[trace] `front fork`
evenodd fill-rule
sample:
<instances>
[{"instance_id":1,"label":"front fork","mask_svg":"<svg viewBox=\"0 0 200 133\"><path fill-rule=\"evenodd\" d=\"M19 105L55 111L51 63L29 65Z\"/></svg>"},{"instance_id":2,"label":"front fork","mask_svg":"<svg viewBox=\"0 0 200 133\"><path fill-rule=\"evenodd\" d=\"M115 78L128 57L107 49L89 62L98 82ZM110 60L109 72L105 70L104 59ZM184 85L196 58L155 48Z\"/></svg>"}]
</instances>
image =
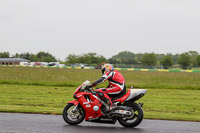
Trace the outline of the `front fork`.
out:
<instances>
[{"instance_id":1,"label":"front fork","mask_svg":"<svg viewBox=\"0 0 200 133\"><path fill-rule=\"evenodd\" d=\"M76 100L72 100L74 101L69 101L68 104L71 103L75 105L75 107L72 111L72 113L75 113L77 111L79 104L80 103Z\"/></svg>"},{"instance_id":2,"label":"front fork","mask_svg":"<svg viewBox=\"0 0 200 133\"><path fill-rule=\"evenodd\" d=\"M77 111L79 104L79 102L74 108L72 111L72 113L78 112Z\"/></svg>"}]
</instances>

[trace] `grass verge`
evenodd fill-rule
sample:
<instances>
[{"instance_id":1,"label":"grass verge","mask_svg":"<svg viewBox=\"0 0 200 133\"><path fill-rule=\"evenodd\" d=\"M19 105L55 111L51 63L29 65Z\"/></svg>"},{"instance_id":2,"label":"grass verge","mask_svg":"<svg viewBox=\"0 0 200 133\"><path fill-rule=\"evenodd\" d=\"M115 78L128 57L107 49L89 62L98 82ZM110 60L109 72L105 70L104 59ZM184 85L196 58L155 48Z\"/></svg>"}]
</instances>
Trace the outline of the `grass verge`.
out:
<instances>
[{"instance_id":1,"label":"grass verge","mask_svg":"<svg viewBox=\"0 0 200 133\"><path fill-rule=\"evenodd\" d=\"M45 86L75 87L77 86L86 80L90 80L92 82L96 81L96 80L102 76L101 74L101 70L92 70L74 69L70 69L48 68L41 68L7 67L0 67L0 84L26 85ZM200 73L192 73L170 72L149 72L127 71L122 71L124 70L120 71L124 76L126 80L126 85L129 87L133 85L136 88L147 88L168 89L193 89L200 90ZM98 87L105 87L107 83L103 84Z\"/></svg>"},{"instance_id":2,"label":"grass verge","mask_svg":"<svg viewBox=\"0 0 200 133\"><path fill-rule=\"evenodd\" d=\"M0 112L18 112L33 113L56 114L61 114L64 107L68 101L73 100L72 96L76 87L65 87L43 86L17 85L0 85ZM191 90L169 89L146 89L148 90L146 95L137 102L143 102L144 104L143 111L144 109L144 118L159 119L179 120L196 121L200 121L200 90Z\"/></svg>"}]
</instances>

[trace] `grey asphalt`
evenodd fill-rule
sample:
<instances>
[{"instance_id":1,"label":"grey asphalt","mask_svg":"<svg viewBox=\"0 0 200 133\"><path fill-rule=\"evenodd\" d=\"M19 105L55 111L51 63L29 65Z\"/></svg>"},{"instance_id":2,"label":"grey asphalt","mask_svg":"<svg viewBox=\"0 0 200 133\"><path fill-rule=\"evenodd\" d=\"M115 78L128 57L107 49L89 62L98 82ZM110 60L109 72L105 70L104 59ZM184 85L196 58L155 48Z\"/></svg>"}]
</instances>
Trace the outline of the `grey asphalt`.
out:
<instances>
[{"instance_id":1,"label":"grey asphalt","mask_svg":"<svg viewBox=\"0 0 200 133\"><path fill-rule=\"evenodd\" d=\"M0 133L200 133L200 122L192 122L178 121L158 120L154 120L144 119L140 125L135 128L126 128L122 127L119 123L113 124L103 124L86 122L82 122L80 125L76 126L69 125L64 122L61 115L51 115L31 114L9 113L0 113Z\"/></svg>"}]
</instances>

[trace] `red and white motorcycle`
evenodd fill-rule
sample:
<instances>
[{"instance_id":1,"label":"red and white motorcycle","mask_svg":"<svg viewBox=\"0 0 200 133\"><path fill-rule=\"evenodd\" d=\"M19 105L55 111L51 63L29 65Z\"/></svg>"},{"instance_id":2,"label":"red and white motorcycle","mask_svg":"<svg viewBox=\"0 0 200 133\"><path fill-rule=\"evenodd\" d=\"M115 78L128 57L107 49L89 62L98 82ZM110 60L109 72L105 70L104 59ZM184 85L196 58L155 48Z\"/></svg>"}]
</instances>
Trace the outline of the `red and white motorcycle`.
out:
<instances>
[{"instance_id":1,"label":"red and white motorcycle","mask_svg":"<svg viewBox=\"0 0 200 133\"><path fill-rule=\"evenodd\" d=\"M107 104L94 94L92 88L86 90L86 86L90 84L90 81L85 81L84 83L77 88L73 96L76 100L75 100L68 102L63 111L63 118L68 124L75 125L81 123L85 118L85 121L91 122L108 123L114 124L118 120L120 124L126 127L134 127L140 124L143 118L143 116L142 103L136 103L134 102L144 96L147 90L145 89L129 89L126 94L121 97L117 97L112 99L113 104L115 107L114 109L107 113L106 109L107 105Z\"/></svg>"}]
</instances>

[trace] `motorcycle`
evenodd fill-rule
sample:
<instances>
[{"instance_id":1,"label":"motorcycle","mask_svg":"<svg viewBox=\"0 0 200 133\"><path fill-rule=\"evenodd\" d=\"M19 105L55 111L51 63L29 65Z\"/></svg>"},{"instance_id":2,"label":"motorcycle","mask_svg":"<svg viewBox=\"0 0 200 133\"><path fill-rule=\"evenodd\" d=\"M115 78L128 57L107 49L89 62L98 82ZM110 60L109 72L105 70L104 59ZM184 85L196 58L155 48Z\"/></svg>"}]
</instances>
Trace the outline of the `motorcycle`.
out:
<instances>
[{"instance_id":1,"label":"motorcycle","mask_svg":"<svg viewBox=\"0 0 200 133\"><path fill-rule=\"evenodd\" d=\"M108 105L97 96L95 94L93 89L91 88L88 89L87 87L90 83L91 82L87 80L76 89L73 96L76 100L71 101L67 103L63 110L63 118L65 122L71 125L73 125L80 124L85 118L85 121L91 122L106 123L115 124L117 120L122 126L127 127L133 127L137 126L142 122L143 118L143 111L142 109L143 103L136 103L134 102L144 96L147 90L145 89L129 89L126 94L120 97L118 97L112 98L114 109L109 112L106 111Z\"/></svg>"}]
</instances>

